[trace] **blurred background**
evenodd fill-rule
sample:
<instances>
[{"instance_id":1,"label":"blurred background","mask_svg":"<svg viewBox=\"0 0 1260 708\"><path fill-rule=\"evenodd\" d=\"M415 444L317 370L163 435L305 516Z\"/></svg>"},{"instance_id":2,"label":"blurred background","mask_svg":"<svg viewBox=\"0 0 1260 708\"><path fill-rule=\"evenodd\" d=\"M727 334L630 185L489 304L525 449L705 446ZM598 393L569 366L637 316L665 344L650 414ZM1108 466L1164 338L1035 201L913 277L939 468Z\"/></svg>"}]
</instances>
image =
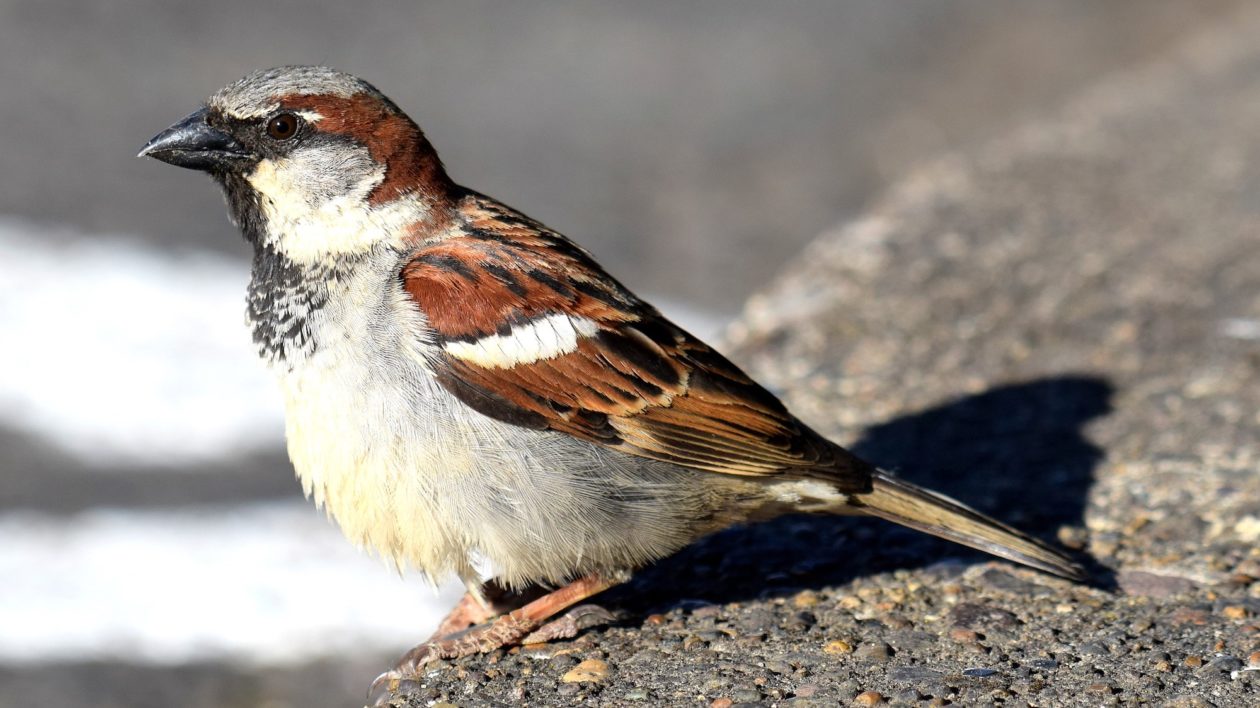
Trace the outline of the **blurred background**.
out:
<instances>
[{"instance_id":1,"label":"blurred background","mask_svg":"<svg viewBox=\"0 0 1260 708\"><path fill-rule=\"evenodd\" d=\"M248 255L207 178L133 156L143 143L218 87L255 68L288 63L324 63L361 75L381 88L423 126L457 180L516 206L585 244L617 275L702 336L716 336L749 295L822 229L847 218L918 162L982 141L1054 106L1109 72L1143 63L1206 23L1223 22L1242 0L1061 0L1002 4L976 0L733 2L387 2L362 4L13 1L0 0L0 497L0 706L335 706L356 704L371 677L427 633L458 593L447 586L436 596L419 577L402 578L355 550L303 499L283 453L279 403L251 350L242 315Z\"/></svg>"}]
</instances>

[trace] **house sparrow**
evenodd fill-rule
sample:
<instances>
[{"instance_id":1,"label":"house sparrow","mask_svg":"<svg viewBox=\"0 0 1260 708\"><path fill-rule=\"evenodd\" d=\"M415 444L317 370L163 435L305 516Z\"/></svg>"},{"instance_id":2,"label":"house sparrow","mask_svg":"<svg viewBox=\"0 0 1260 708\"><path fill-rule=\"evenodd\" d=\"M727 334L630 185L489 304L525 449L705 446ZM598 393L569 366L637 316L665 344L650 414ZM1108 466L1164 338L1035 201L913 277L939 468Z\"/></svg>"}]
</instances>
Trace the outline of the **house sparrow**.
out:
<instances>
[{"instance_id":1,"label":"house sparrow","mask_svg":"<svg viewBox=\"0 0 1260 708\"><path fill-rule=\"evenodd\" d=\"M589 609L562 614L638 569L722 528L796 512L871 514L1073 580L1084 572L1058 551L971 508L883 472L805 426L773 395L712 348L682 330L604 271L586 251L528 216L452 181L425 135L403 111L364 80L326 68L301 66L261 70L225 87L189 116L151 139L139 155L206 172L224 189L232 218L254 249L247 315L258 351L284 392L288 451L306 494L333 517L352 541L432 577L455 573L469 592L430 640L411 650L384 680L412 674L427 661L487 651L510 644L572 635ZM477 559L488 561L495 579L481 583Z\"/></svg>"}]
</instances>

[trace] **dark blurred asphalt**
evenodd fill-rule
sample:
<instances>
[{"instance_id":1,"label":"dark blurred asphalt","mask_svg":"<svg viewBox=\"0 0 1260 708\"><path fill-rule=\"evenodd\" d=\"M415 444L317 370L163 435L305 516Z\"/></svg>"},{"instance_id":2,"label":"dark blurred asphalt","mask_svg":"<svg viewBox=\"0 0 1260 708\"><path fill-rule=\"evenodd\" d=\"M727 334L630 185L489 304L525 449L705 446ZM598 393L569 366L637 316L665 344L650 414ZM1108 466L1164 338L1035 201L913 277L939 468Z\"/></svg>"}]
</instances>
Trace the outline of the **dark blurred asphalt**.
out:
<instances>
[{"instance_id":1,"label":"dark blurred asphalt","mask_svg":"<svg viewBox=\"0 0 1260 708\"><path fill-rule=\"evenodd\" d=\"M737 2L454 2L301 3L296 1L185 3L147 1L8 0L0 5L0 211L107 232L133 233L162 244L244 252L224 217L219 195L202 178L132 157L148 137L189 111L205 95L249 70L282 63L326 63L360 74L394 98L425 127L457 179L539 217L587 245L634 287L728 313L817 232L861 206L913 161L984 137L1050 105L1106 71L1147 57L1237 0L1071 0L1001 4L977 0Z\"/></svg>"}]
</instances>

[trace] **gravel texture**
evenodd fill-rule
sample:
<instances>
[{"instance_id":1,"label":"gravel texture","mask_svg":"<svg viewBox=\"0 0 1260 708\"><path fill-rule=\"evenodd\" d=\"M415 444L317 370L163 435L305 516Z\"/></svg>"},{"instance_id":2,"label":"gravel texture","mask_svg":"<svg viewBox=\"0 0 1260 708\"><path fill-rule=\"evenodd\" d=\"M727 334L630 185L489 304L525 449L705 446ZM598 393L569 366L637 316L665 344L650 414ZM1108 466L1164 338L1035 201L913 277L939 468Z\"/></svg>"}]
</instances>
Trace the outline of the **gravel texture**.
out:
<instances>
[{"instance_id":1,"label":"gravel texture","mask_svg":"<svg viewBox=\"0 0 1260 708\"><path fill-rule=\"evenodd\" d=\"M824 236L751 303L731 335L736 359L781 393L800 416L878 463L1075 550L1093 569L1093 586L1070 584L873 520L797 517L717 535L640 574L633 583L602 598L620 621L570 641L436 664L394 696L394 706L457 705L1087 705L1248 706L1260 699L1260 184L1260 12L1221 31L1203 34L1156 66L1106 81L1057 115L972 153L947 158L916 173L858 219Z\"/></svg>"}]
</instances>

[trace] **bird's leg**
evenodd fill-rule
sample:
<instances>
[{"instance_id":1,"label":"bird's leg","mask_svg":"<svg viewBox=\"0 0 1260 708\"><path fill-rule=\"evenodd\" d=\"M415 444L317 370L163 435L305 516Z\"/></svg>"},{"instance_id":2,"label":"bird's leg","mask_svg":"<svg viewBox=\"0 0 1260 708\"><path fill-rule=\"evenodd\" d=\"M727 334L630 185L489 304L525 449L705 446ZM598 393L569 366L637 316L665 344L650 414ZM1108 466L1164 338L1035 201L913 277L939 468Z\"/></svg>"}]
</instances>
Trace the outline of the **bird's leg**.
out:
<instances>
[{"instance_id":1,"label":"bird's leg","mask_svg":"<svg viewBox=\"0 0 1260 708\"><path fill-rule=\"evenodd\" d=\"M469 590L439 624L437 628L427 641L432 642L451 636L518 608L543 594L543 590L534 588L521 592L510 591L492 579L478 585L469 585Z\"/></svg>"},{"instance_id":2,"label":"bird's leg","mask_svg":"<svg viewBox=\"0 0 1260 708\"><path fill-rule=\"evenodd\" d=\"M373 683L369 693L376 693L380 688L394 689L403 678L415 676L423 665L438 659L455 658L472 654L489 652L506 645L516 644L544 626L546 620L587 598L625 581L629 575L620 574L615 576L593 575L584 577L529 602L486 623L444 638L430 640L414 648L405 654L394 669L381 675ZM587 613L582 611L571 618L572 624L557 625L556 631L562 631L570 626L575 634L581 627L579 620ZM551 637L556 639L564 634L557 634ZM557 622L566 623L566 617Z\"/></svg>"},{"instance_id":3,"label":"bird's leg","mask_svg":"<svg viewBox=\"0 0 1260 708\"><path fill-rule=\"evenodd\" d=\"M430 637L428 641L435 641L464 630L501 614L502 610L497 611L491 604L482 604L471 591L464 594L458 603L443 619Z\"/></svg>"}]
</instances>

